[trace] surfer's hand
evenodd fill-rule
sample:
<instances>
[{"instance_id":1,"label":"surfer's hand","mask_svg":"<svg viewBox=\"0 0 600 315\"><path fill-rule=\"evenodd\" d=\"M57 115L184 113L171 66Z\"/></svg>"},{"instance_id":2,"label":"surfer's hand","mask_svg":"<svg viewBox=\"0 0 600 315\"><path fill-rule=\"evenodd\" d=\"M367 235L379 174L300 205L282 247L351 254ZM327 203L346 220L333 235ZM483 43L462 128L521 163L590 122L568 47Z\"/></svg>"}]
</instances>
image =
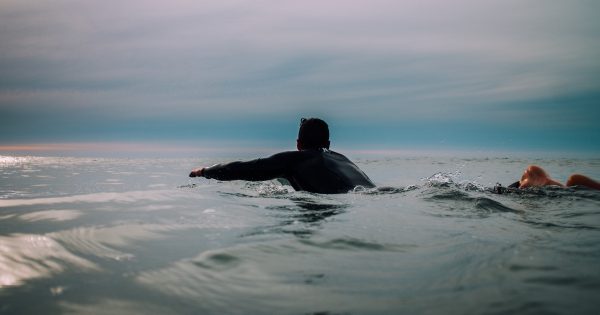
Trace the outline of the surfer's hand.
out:
<instances>
[{"instance_id":1,"label":"surfer's hand","mask_svg":"<svg viewBox=\"0 0 600 315\"><path fill-rule=\"evenodd\" d=\"M193 169L191 173L190 172L189 177L199 177L203 176L203 172L204 168L195 168L197 169Z\"/></svg>"}]
</instances>

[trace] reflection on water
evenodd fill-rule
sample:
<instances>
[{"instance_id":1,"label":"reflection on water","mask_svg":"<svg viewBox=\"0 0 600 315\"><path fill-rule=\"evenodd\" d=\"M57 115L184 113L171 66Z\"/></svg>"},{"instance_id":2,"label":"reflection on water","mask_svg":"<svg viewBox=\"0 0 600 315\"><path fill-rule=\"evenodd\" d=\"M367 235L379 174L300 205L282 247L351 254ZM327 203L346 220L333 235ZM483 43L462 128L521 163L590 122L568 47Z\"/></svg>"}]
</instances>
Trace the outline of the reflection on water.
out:
<instances>
[{"instance_id":1,"label":"reflection on water","mask_svg":"<svg viewBox=\"0 0 600 315\"><path fill-rule=\"evenodd\" d=\"M24 284L27 280L39 278L48 278L72 268L86 270L97 270L100 268L90 261L74 255L53 239L47 236L39 235L16 234L9 236L0 236L0 289L3 287L20 285Z\"/></svg>"},{"instance_id":2,"label":"reflection on water","mask_svg":"<svg viewBox=\"0 0 600 315\"><path fill-rule=\"evenodd\" d=\"M350 207L350 204L341 202L322 196L301 192L293 192L284 197L285 202L282 204L264 206L264 208L269 211L267 215L277 219L277 223L266 226L260 226L243 236L254 236L262 234L278 234L282 233L294 235L297 237L308 237L312 235L319 229L322 222L331 217L344 213L346 209ZM277 198L281 200L281 194L276 194ZM244 198L248 195L242 195Z\"/></svg>"},{"instance_id":3,"label":"reflection on water","mask_svg":"<svg viewBox=\"0 0 600 315\"><path fill-rule=\"evenodd\" d=\"M159 231L164 230L168 227L157 226L137 225L128 224L109 227L97 227L87 228L83 227L51 233L50 235L76 252L97 257L119 260L127 260L135 258L133 254L124 252L117 249L127 247L133 243L140 240L151 240L163 237Z\"/></svg>"},{"instance_id":4,"label":"reflection on water","mask_svg":"<svg viewBox=\"0 0 600 315\"><path fill-rule=\"evenodd\" d=\"M38 211L24 214L18 217L26 221L42 221L46 220L51 221L67 221L75 219L82 215L81 211L73 210L45 210L43 211Z\"/></svg>"},{"instance_id":5,"label":"reflection on water","mask_svg":"<svg viewBox=\"0 0 600 315\"><path fill-rule=\"evenodd\" d=\"M314 199L303 197L291 197L288 199L294 203L289 205L266 207L267 209L276 210L281 210L283 216L288 216L297 220L303 223L317 223L330 217L339 214L344 213L345 209L349 208L351 204L339 203L329 203L325 200Z\"/></svg>"},{"instance_id":6,"label":"reflection on water","mask_svg":"<svg viewBox=\"0 0 600 315\"><path fill-rule=\"evenodd\" d=\"M88 194L63 197L39 198L0 200L0 208L23 206L51 205L58 204L81 203L101 203L105 202L126 203L141 200L145 200L162 201L170 199L168 195L173 191L163 190L164 191L156 190L151 192L145 191L133 191L118 193L117 192Z\"/></svg>"}]
</instances>

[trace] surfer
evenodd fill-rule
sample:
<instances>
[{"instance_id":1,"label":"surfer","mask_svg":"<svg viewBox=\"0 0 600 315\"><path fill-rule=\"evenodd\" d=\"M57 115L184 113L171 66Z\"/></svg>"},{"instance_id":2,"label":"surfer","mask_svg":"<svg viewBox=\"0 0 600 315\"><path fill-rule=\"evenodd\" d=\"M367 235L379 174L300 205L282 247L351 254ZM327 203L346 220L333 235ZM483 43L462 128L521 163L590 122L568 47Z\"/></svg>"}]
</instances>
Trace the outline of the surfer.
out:
<instances>
[{"instance_id":1,"label":"surfer","mask_svg":"<svg viewBox=\"0 0 600 315\"><path fill-rule=\"evenodd\" d=\"M551 178L550 177L545 170L538 166L534 165L530 165L525 170L520 180L508 186L510 188L522 188L546 186L557 186L561 187L582 186L593 189L600 190L600 183L586 176L579 174L574 174L569 177L565 185Z\"/></svg>"},{"instance_id":2,"label":"surfer","mask_svg":"<svg viewBox=\"0 0 600 315\"><path fill-rule=\"evenodd\" d=\"M233 180L263 181L278 178L283 178L290 182L294 189L318 193L345 193L359 186L370 188L376 187L365 173L359 169L356 165L343 155L330 150L329 131L327 123L321 119L315 118L306 119L302 117L299 129L297 141L297 151L282 152L266 158L261 158L245 162L239 161L194 169L188 176L193 177L203 177L226 181Z\"/></svg>"}]
</instances>

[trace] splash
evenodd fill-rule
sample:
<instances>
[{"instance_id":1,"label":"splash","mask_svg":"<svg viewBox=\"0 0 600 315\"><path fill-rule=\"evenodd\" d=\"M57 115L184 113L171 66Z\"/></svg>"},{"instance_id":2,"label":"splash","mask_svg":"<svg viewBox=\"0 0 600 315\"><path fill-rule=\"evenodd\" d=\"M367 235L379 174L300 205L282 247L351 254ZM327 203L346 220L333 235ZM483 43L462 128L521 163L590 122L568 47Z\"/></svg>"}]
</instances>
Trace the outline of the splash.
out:
<instances>
[{"instance_id":1,"label":"splash","mask_svg":"<svg viewBox=\"0 0 600 315\"><path fill-rule=\"evenodd\" d=\"M439 172L434 174L429 177L420 179L425 182L425 186L434 187L448 187L455 184L455 179L462 174L458 171L451 173L443 172Z\"/></svg>"}]
</instances>

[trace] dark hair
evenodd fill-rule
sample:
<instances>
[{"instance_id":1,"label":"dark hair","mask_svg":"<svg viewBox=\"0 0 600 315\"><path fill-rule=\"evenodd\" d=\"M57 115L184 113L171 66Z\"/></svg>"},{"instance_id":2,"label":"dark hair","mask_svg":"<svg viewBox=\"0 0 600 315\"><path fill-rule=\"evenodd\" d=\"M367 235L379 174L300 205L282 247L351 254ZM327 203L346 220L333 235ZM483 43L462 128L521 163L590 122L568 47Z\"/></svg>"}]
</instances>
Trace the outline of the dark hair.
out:
<instances>
[{"instance_id":1,"label":"dark hair","mask_svg":"<svg viewBox=\"0 0 600 315\"><path fill-rule=\"evenodd\" d=\"M298 136L298 141L301 142L304 148L308 149L329 148L329 131L328 126L326 122L320 119L316 118L302 118L301 121Z\"/></svg>"}]
</instances>

